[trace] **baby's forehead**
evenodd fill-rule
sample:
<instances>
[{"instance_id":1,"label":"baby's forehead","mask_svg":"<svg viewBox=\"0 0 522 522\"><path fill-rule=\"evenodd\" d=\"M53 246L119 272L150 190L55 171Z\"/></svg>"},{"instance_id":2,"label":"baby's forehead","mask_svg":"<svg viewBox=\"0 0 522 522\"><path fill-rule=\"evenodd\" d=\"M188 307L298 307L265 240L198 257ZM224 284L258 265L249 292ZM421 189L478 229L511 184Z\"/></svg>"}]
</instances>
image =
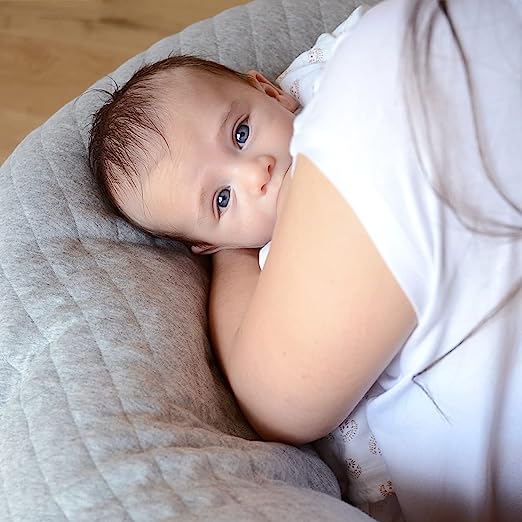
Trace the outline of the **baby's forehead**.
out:
<instances>
[{"instance_id":1,"label":"baby's forehead","mask_svg":"<svg viewBox=\"0 0 522 522\"><path fill-rule=\"evenodd\" d=\"M227 100L241 95L240 93L254 88L247 79L240 74L233 71L212 71L197 67L181 67L165 73L163 85L167 88L168 97L174 102L174 107L182 110L207 107L210 101ZM186 104L190 100L191 104Z\"/></svg>"},{"instance_id":2,"label":"baby's forehead","mask_svg":"<svg viewBox=\"0 0 522 522\"><path fill-rule=\"evenodd\" d=\"M167 71L168 75L164 76L162 86L163 90L158 107L161 113L162 122L170 138L182 139L184 133L190 130L199 135L205 132L216 132L216 129L212 130L214 120L218 123L218 119L224 115L238 98L242 98L241 91L243 87L252 88L240 78L229 77L204 70L189 68L184 70Z\"/></svg>"},{"instance_id":3,"label":"baby's forehead","mask_svg":"<svg viewBox=\"0 0 522 522\"><path fill-rule=\"evenodd\" d=\"M174 89L185 94L193 92L194 85L204 85L210 87L216 87L219 85L228 84L237 82L242 83L240 76L236 77L232 74L224 73L218 73L197 67L179 67L161 72L158 75L162 83L170 88Z\"/></svg>"}]
</instances>

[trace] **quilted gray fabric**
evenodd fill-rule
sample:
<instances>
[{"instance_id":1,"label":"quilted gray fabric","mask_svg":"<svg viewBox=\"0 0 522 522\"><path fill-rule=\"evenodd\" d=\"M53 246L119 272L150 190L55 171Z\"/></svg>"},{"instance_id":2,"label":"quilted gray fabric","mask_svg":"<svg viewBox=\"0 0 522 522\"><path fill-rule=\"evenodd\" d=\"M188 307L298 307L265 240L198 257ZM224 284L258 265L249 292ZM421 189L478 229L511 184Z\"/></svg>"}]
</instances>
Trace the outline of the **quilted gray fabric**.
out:
<instances>
[{"instance_id":1,"label":"quilted gray fabric","mask_svg":"<svg viewBox=\"0 0 522 522\"><path fill-rule=\"evenodd\" d=\"M214 361L207 337L206 301L209 281L206 260L192 256L181 244L153 239L112 215L101 202L87 164L86 151L90 117L102 101L99 93L88 90L28 136L1 167L0 202L0 521L147 521L176 520L327 521L370 520L339 499L339 489L332 473L311 449L260 442L243 418ZM275 78L295 56L311 45L320 33L331 29L350 13L356 2L337 0L258 0L189 27L130 60L111 75L121 85L139 66L174 53L192 53L220 61L241 71L256 68ZM103 77L95 87L110 88L111 80Z\"/></svg>"}]
</instances>

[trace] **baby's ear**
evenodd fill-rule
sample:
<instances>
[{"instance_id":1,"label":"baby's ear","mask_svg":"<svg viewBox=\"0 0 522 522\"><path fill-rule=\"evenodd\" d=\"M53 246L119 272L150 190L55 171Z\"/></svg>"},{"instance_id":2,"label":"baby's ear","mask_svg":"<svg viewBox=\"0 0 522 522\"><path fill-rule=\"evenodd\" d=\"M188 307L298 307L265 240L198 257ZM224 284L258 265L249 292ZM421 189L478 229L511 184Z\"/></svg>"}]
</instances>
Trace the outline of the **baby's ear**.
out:
<instances>
[{"instance_id":1,"label":"baby's ear","mask_svg":"<svg viewBox=\"0 0 522 522\"><path fill-rule=\"evenodd\" d=\"M293 113L299 108L299 102L291 95L287 93L268 80L262 73L251 69L246 75L250 78L250 82L253 86L267 95L275 99L288 110Z\"/></svg>"},{"instance_id":2,"label":"baby's ear","mask_svg":"<svg viewBox=\"0 0 522 522\"><path fill-rule=\"evenodd\" d=\"M191 248L192 253L199 255L209 255L219 251L224 247L216 247L208 245L209 246L196 245L192 245Z\"/></svg>"}]
</instances>

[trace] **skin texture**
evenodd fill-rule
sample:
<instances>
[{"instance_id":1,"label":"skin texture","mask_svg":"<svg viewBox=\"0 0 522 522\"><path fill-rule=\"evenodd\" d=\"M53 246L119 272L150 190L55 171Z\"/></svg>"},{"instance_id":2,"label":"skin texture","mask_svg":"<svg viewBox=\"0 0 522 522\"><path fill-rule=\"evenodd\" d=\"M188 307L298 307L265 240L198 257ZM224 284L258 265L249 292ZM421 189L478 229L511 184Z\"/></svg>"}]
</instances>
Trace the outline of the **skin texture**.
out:
<instances>
[{"instance_id":1,"label":"skin texture","mask_svg":"<svg viewBox=\"0 0 522 522\"><path fill-rule=\"evenodd\" d=\"M169 94L169 110L166 137L171 154L165 155L153 171L141 179L141 191L127 190L121 197L120 204L130 218L150 230L165 234L174 232L181 233L196 243L205 243L212 246L193 247L193 252L210 254L223 249L261 247L271 239L277 215L278 194L292 162L289 149L295 110L299 107L296 100L276 87L259 73L254 71L248 73L252 84L232 78L222 77L198 70L178 70L172 72L172 88Z\"/></svg>"}]
</instances>

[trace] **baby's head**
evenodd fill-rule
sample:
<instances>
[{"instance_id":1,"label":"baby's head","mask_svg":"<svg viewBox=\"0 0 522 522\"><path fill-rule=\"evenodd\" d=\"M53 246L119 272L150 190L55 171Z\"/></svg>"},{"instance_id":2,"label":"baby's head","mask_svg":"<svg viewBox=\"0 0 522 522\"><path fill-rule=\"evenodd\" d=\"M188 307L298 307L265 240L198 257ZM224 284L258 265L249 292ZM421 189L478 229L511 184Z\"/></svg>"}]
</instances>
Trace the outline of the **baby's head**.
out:
<instances>
[{"instance_id":1,"label":"baby's head","mask_svg":"<svg viewBox=\"0 0 522 522\"><path fill-rule=\"evenodd\" d=\"M121 88L110 94L110 99L95 115L89 146L89 157L92 169L104 193L117 212L131 222L154 235L177 239L191 245L194 253L211 253L224 248L246 248L261 247L271 239L276 217L277 198L282 181L292 163L289 148L297 100L282 91L257 72L238 73L219 64L196 58L183 56L170 58L142 68Z\"/></svg>"}]
</instances>

